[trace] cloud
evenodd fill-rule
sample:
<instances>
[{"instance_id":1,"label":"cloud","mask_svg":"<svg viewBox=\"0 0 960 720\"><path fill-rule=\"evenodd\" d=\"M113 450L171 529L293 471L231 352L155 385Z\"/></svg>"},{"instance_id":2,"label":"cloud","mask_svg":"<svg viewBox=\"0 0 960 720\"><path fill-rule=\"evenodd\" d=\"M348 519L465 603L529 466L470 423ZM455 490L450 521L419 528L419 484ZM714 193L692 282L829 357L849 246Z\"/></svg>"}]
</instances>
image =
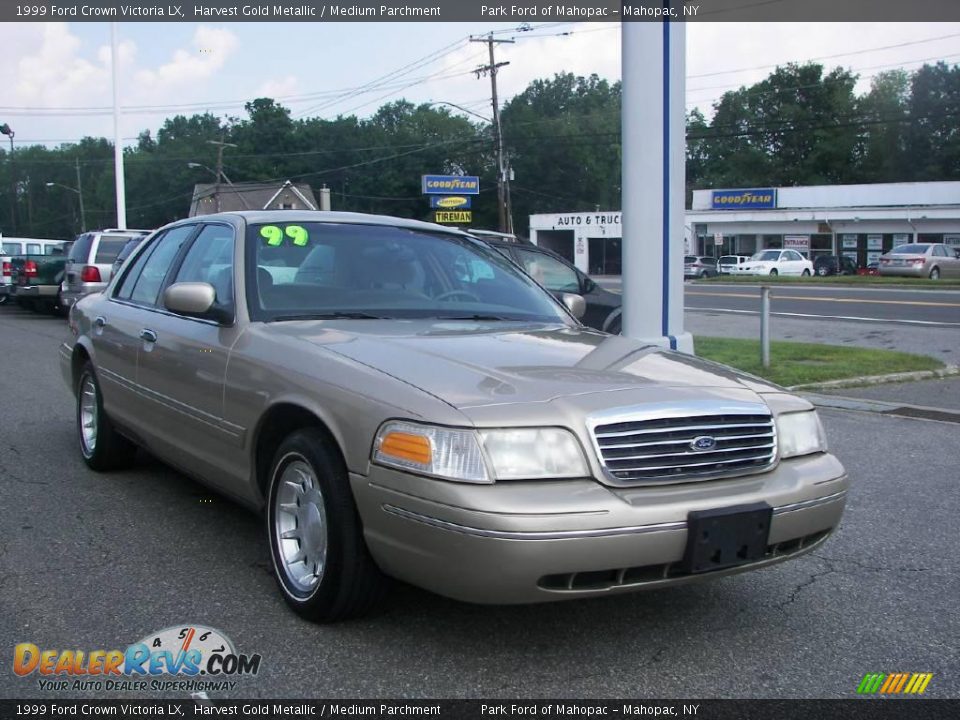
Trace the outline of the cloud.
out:
<instances>
[{"instance_id":1,"label":"cloud","mask_svg":"<svg viewBox=\"0 0 960 720\"><path fill-rule=\"evenodd\" d=\"M235 34L226 29L200 25L195 32L192 40L193 50L176 49L171 60L155 69L142 69L135 74L135 83L152 95L158 91L187 87L194 87L198 82L212 77L223 67L239 46L239 41Z\"/></svg>"},{"instance_id":2,"label":"cloud","mask_svg":"<svg viewBox=\"0 0 960 720\"><path fill-rule=\"evenodd\" d=\"M257 88L255 97L262 97L277 98L294 95L300 93L300 82L294 75L287 75L282 78L276 79L270 79L264 82Z\"/></svg>"}]
</instances>

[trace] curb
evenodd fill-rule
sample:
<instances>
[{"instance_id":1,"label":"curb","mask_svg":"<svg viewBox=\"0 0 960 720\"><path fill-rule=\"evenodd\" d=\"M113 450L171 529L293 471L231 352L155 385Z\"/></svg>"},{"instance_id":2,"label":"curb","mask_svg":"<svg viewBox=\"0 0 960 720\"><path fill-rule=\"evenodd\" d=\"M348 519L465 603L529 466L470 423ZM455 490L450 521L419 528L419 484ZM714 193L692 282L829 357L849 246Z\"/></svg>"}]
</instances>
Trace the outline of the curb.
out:
<instances>
[{"instance_id":1,"label":"curb","mask_svg":"<svg viewBox=\"0 0 960 720\"><path fill-rule=\"evenodd\" d=\"M949 377L960 374L960 366L949 365L943 368L935 370L905 372L882 375L871 375L798 385L787 387L789 391L803 391L849 387L865 386Z\"/></svg>"}]
</instances>

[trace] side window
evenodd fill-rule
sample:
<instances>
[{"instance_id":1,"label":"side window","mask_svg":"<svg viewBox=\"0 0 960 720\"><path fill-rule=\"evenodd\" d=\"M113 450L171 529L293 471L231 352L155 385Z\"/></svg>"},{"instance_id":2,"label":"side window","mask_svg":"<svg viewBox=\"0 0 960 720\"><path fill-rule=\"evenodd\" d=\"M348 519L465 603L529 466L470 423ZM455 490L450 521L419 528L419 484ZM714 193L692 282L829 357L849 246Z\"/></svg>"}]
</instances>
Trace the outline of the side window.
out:
<instances>
[{"instance_id":1,"label":"side window","mask_svg":"<svg viewBox=\"0 0 960 720\"><path fill-rule=\"evenodd\" d=\"M131 292L128 298L133 302L150 305L155 305L161 287L171 265L178 254L184 242L191 236L195 229L196 225L185 225L173 228L157 241L140 267ZM127 283L126 277L121 292L121 297ZM132 279L133 272L127 277ZM131 271L137 271L135 266Z\"/></svg>"},{"instance_id":2,"label":"side window","mask_svg":"<svg viewBox=\"0 0 960 720\"><path fill-rule=\"evenodd\" d=\"M942 246L938 246L940 245L934 247L933 255L940 257L947 257L946 249Z\"/></svg>"},{"instance_id":3,"label":"side window","mask_svg":"<svg viewBox=\"0 0 960 720\"><path fill-rule=\"evenodd\" d=\"M537 252L518 248L516 251L526 271L549 291L578 293L580 289L579 280L574 270L551 256Z\"/></svg>"},{"instance_id":4,"label":"side window","mask_svg":"<svg viewBox=\"0 0 960 720\"><path fill-rule=\"evenodd\" d=\"M234 233L231 227L222 225L206 225L192 244L185 257L173 282L205 282L213 286L216 292L216 303L227 308L233 304Z\"/></svg>"},{"instance_id":5,"label":"side window","mask_svg":"<svg viewBox=\"0 0 960 720\"><path fill-rule=\"evenodd\" d=\"M41 248L40 244L28 243L26 246L26 255L36 255L41 254Z\"/></svg>"}]
</instances>

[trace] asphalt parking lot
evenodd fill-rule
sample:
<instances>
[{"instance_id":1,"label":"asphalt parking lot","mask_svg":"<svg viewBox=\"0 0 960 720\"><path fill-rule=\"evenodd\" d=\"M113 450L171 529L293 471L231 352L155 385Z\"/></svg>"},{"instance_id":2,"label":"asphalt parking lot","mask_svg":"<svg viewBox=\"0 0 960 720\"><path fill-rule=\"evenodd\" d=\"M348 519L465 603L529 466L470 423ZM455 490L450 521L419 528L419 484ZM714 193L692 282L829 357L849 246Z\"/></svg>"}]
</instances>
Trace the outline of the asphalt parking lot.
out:
<instances>
[{"instance_id":1,"label":"asphalt parking lot","mask_svg":"<svg viewBox=\"0 0 960 720\"><path fill-rule=\"evenodd\" d=\"M142 454L135 469L103 476L86 469L75 447L72 397L60 379L55 351L65 330L63 320L0 307L0 403L0 648L8 659L0 670L0 698L53 697L38 688L36 677L18 678L9 669L15 644L28 641L45 648L119 649L157 629L195 622L221 629L242 652L263 654L261 671L218 697L559 697L851 697L866 672L933 672L926 697L960 697L960 554L958 473L960 425L832 410L822 412L832 446L854 479L847 513L838 534L812 555L769 569L700 585L616 598L521 607L490 607L461 604L405 586L397 587L383 612L366 620L322 628L300 621L282 603L268 569L268 553L258 518Z\"/></svg>"}]
</instances>

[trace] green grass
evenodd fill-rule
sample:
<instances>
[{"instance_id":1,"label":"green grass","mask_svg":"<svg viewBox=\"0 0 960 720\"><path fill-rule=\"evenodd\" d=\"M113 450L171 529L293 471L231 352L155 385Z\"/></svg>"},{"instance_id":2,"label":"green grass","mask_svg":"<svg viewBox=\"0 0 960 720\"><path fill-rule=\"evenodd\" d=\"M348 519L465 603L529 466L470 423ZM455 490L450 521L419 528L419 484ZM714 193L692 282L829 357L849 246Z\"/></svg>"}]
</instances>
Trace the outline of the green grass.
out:
<instances>
[{"instance_id":1,"label":"green grass","mask_svg":"<svg viewBox=\"0 0 960 720\"><path fill-rule=\"evenodd\" d=\"M694 281L698 283L778 284L802 284L810 286L825 285L878 286L905 286L914 289L950 289L960 287L960 279L948 279L932 280L925 278L893 277L889 276L828 276L824 277L814 276L808 277L786 276L743 276L721 275Z\"/></svg>"},{"instance_id":2,"label":"green grass","mask_svg":"<svg viewBox=\"0 0 960 720\"><path fill-rule=\"evenodd\" d=\"M758 340L747 340L696 336L695 349L697 355L767 379L785 387L854 377L924 370L940 369L945 365L935 358L902 352L852 347L781 341L771 342L770 353L771 357L770 368L763 369L760 358L760 344Z\"/></svg>"}]
</instances>

